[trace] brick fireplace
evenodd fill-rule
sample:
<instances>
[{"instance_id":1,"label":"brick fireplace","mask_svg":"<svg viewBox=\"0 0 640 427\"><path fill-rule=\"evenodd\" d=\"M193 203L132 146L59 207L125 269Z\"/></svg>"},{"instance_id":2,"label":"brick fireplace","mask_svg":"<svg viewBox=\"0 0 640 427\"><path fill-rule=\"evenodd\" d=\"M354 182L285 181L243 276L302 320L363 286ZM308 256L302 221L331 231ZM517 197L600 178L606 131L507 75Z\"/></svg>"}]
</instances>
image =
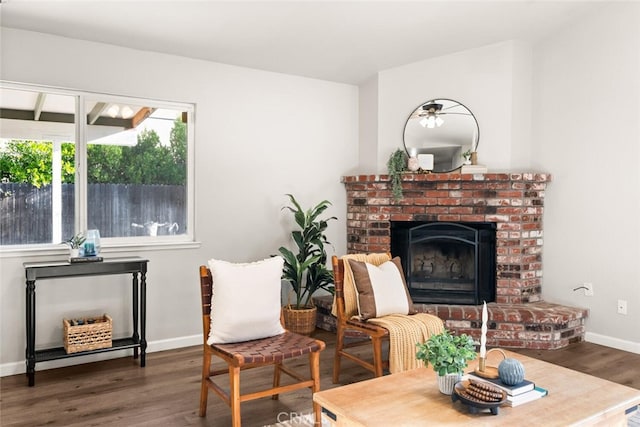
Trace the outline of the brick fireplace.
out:
<instances>
[{"instance_id":1,"label":"brick fireplace","mask_svg":"<svg viewBox=\"0 0 640 427\"><path fill-rule=\"evenodd\" d=\"M489 318L488 345L500 347L553 349L563 347L574 341L582 341L584 336L584 322L589 310L549 303L542 300L542 261L544 192L552 176L542 173L510 173L464 174L451 173L403 174L402 184L404 198L398 202L393 199L388 175L363 175L342 177L347 193L347 249L349 253L391 251L391 221L485 223L496 223L496 300L488 304ZM479 340L481 323L480 316L481 306L442 304L417 304L419 310L436 314L444 320L448 328L466 333Z\"/></svg>"}]
</instances>

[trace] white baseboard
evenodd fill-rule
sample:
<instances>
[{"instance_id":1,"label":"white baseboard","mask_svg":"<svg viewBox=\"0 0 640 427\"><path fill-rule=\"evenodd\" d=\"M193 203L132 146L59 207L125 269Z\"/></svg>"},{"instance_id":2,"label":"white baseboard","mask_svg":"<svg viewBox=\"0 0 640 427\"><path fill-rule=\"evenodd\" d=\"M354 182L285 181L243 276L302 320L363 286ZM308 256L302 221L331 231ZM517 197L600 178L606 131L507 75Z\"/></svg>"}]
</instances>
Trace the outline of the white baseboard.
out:
<instances>
[{"instance_id":1,"label":"white baseboard","mask_svg":"<svg viewBox=\"0 0 640 427\"><path fill-rule=\"evenodd\" d=\"M175 338L170 339L153 341L148 343L147 351L148 353L168 350L192 346L199 345L203 344L203 339L202 334Z\"/></svg>"},{"instance_id":2,"label":"white baseboard","mask_svg":"<svg viewBox=\"0 0 640 427\"><path fill-rule=\"evenodd\" d=\"M621 350L638 354L640 354L640 343L624 340L590 332L585 332L585 341Z\"/></svg>"},{"instance_id":3,"label":"white baseboard","mask_svg":"<svg viewBox=\"0 0 640 427\"><path fill-rule=\"evenodd\" d=\"M79 356L51 361L41 362L36 365L36 372L39 371L69 366L84 363L88 363L105 360L130 356L132 353L132 349L119 350L83 356ZM174 349L198 345L202 344L202 335L196 335L171 339L152 341L148 342L147 353L150 353ZM23 361L6 363L0 365L0 377L26 373L26 365L24 359Z\"/></svg>"},{"instance_id":4,"label":"white baseboard","mask_svg":"<svg viewBox=\"0 0 640 427\"><path fill-rule=\"evenodd\" d=\"M94 354L85 356L81 356L38 363L35 368L38 371L63 367L77 364L94 362L104 360L125 357L131 354L131 349ZM202 335L189 336L170 339L153 341L148 342L147 353L150 353L181 348L198 345L202 343ZM590 332L585 332L585 341L630 352L640 354L640 343L633 342ZM7 363L0 365L0 377L26 373L26 366L24 360L20 361Z\"/></svg>"}]
</instances>

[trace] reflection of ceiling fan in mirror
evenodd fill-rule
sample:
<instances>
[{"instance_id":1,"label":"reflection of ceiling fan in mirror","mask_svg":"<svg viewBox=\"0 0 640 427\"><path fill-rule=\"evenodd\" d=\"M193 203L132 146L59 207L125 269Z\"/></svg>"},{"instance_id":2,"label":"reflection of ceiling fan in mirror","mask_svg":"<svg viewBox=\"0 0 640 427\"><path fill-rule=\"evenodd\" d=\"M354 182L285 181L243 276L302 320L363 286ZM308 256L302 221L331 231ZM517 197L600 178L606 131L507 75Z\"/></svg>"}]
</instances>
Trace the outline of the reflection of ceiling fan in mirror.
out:
<instances>
[{"instance_id":1,"label":"reflection of ceiling fan in mirror","mask_svg":"<svg viewBox=\"0 0 640 427\"><path fill-rule=\"evenodd\" d=\"M461 106L460 104L455 104L444 107L445 106L441 103L434 100L423 105L415 111L411 118L420 118L419 122L421 126L431 129L442 126L444 123L444 119L442 116L449 114L453 114L470 115L470 113L451 111L455 108Z\"/></svg>"},{"instance_id":2,"label":"reflection of ceiling fan in mirror","mask_svg":"<svg viewBox=\"0 0 640 427\"><path fill-rule=\"evenodd\" d=\"M418 115L422 118L419 122L421 126L430 128L431 129L435 127L440 127L444 122L441 116L442 110L443 105L438 103L433 102L428 104L423 105Z\"/></svg>"}]
</instances>

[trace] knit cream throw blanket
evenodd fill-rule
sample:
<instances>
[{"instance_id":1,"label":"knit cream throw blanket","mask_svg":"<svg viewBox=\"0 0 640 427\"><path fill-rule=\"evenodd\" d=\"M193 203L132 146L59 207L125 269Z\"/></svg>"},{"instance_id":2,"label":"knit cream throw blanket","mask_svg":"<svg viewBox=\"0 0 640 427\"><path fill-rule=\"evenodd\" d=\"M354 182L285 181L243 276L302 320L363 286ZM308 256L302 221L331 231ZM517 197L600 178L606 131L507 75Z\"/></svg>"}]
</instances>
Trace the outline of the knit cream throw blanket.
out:
<instances>
[{"instance_id":1,"label":"knit cream throw blanket","mask_svg":"<svg viewBox=\"0 0 640 427\"><path fill-rule=\"evenodd\" d=\"M425 342L431 335L439 333L444 330L444 325L441 319L436 316L425 313L419 313L411 315L402 315L396 314L370 319L367 321L383 327L389 331L389 370L392 374L424 366L423 362L416 359L416 344Z\"/></svg>"},{"instance_id":2,"label":"knit cream throw blanket","mask_svg":"<svg viewBox=\"0 0 640 427\"><path fill-rule=\"evenodd\" d=\"M395 373L423 366L423 362L416 360L416 343L423 343L429 336L444 331L444 324L440 318L426 313L419 313L412 315L395 314L367 320L370 322L383 327L389 331L389 369L391 373ZM345 313L347 318L358 316L357 293L352 271L349 264L348 259L379 265L391 259L387 253L374 253L372 254L350 254L342 257L344 268L344 285ZM331 313L337 316L335 299Z\"/></svg>"}]
</instances>

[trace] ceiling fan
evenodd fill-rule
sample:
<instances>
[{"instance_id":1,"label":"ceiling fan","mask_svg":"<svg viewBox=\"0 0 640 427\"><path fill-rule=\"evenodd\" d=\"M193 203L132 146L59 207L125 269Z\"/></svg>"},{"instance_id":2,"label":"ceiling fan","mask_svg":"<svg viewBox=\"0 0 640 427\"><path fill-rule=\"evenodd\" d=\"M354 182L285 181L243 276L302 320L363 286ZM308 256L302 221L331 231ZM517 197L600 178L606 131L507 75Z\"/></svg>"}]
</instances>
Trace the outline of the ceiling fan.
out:
<instances>
[{"instance_id":1,"label":"ceiling fan","mask_svg":"<svg viewBox=\"0 0 640 427\"><path fill-rule=\"evenodd\" d=\"M414 113L411 118L420 118L419 122L421 126L431 129L442 126L444 120L441 116L449 114L469 115L469 113L449 111L446 111L460 106L460 104L454 104L446 107L441 103L434 100L426 103L414 111Z\"/></svg>"},{"instance_id":2,"label":"ceiling fan","mask_svg":"<svg viewBox=\"0 0 640 427\"><path fill-rule=\"evenodd\" d=\"M431 129L436 127L440 127L445 121L439 116L442 114L447 114L442 112L443 104L435 102L430 102L422 106L418 113L418 117L422 117L419 122L422 127L426 127Z\"/></svg>"}]
</instances>

